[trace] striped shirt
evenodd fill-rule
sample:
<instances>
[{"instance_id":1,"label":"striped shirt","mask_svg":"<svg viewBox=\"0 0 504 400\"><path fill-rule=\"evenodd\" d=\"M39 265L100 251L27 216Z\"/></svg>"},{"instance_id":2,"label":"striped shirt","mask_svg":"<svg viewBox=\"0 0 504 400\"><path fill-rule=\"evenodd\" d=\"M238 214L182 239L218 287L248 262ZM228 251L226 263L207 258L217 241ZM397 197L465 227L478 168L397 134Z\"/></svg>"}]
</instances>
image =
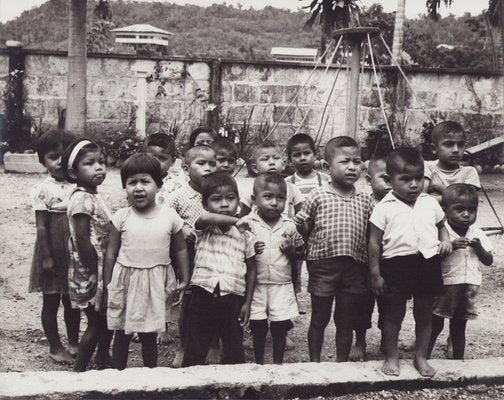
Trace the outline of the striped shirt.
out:
<instances>
[{"instance_id":1,"label":"striped shirt","mask_svg":"<svg viewBox=\"0 0 504 400\"><path fill-rule=\"evenodd\" d=\"M368 221L372 206L370 195L355 191L351 197L341 197L329 183L321 187L314 189L309 195L300 212L296 215L297 219L308 222L310 229L307 250L307 260L318 260L341 256L349 256L360 263L367 263L367 255L366 234Z\"/></svg>"},{"instance_id":2,"label":"striped shirt","mask_svg":"<svg viewBox=\"0 0 504 400\"><path fill-rule=\"evenodd\" d=\"M255 256L254 244L252 237L248 232L241 234L237 228L233 226L227 231L223 232L219 227L213 226L200 230L196 230L196 245L195 265L191 281L191 286L199 286L212 294L218 284L221 295L232 294L244 296L246 288L246 274L247 270L245 260Z\"/></svg>"},{"instance_id":3,"label":"striped shirt","mask_svg":"<svg viewBox=\"0 0 504 400\"><path fill-rule=\"evenodd\" d=\"M182 186L170 194L167 199L165 204L175 210L183 220L185 227L194 228L195 223L198 218L205 213L202 202L202 195L188 184Z\"/></svg>"},{"instance_id":4,"label":"striped shirt","mask_svg":"<svg viewBox=\"0 0 504 400\"><path fill-rule=\"evenodd\" d=\"M285 178L286 182L288 182L296 186L300 191L303 196L303 199L306 200L307 196L312 190L318 187L322 186L326 183L330 182L330 178L327 174L316 171L316 175L314 177L306 179L299 176L297 172L292 175Z\"/></svg>"}]
</instances>

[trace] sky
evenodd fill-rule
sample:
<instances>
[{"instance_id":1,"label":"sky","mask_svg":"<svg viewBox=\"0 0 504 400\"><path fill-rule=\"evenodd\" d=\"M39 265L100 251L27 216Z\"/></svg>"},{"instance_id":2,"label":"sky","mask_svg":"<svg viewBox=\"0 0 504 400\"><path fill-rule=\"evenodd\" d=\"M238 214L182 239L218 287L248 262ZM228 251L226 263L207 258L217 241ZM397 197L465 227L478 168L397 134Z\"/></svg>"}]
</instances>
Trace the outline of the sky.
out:
<instances>
[{"instance_id":1,"label":"sky","mask_svg":"<svg viewBox=\"0 0 504 400\"><path fill-rule=\"evenodd\" d=\"M297 10L298 8L309 4L311 0L156 0L162 2L184 4L188 3L203 6L208 6L214 3L225 3L233 5L241 4L246 8L252 7L257 8L262 8L268 5L280 8L287 8L293 10ZM24 11L40 5L48 0L0 0L0 22L5 22L14 19ZM452 6L448 8L443 5L440 10L440 15L445 16L451 13L459 16L469 12L474 15L479 14L482 10L487 8L488 0L454 0ZM407 18L415 18L418 14L425 13L425 0L406 0L406 14ZM361 5L368 6L374 3L382 3L386 12L391 12L396 10L397 4L397 0L361 0ZM140 1L150 1L148 0L137 0Z\"/></svg>"}]
</instances>

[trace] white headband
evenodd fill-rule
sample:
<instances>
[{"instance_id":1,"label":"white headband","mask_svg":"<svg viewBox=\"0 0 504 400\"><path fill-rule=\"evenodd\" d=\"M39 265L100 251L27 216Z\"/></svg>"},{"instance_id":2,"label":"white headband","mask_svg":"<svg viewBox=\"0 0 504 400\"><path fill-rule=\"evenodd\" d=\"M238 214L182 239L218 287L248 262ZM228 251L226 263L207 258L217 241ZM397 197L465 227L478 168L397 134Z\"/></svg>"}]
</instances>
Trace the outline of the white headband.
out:
<instances>
[{"instance_id":1,"label":"white headband","mask_svg":"<svg viewBox=\"0 0 504 400\"><path fill-rule=\"evenodd\" d=\"M73 167L74 162L80 150L85 146L92 143L91 141L87 140L82 140L73 148L71 153L69 157L68 164L67 168L68 170Z\"/></svg>"}]
</instances>

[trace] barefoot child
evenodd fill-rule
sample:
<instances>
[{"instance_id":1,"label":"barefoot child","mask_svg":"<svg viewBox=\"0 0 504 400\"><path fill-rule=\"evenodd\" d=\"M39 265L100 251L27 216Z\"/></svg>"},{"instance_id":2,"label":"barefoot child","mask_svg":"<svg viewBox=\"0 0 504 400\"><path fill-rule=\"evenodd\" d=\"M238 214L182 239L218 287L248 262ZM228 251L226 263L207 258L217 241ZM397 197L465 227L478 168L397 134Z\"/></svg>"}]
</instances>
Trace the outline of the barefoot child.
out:
<instances>
[{"instance_id":1,"label":"barefoot child","mask_svg":"<svg viewBox=\"0 0 504 400\"><path fill-rule=\"evenodd\" d=\"M121 169L121 180L128 197L129 207L120 209L113 215L110 238L105 259L105 280L108 292L107 324L108 328L115 331L113 350L113 363L115 368L121 370L126 367L130 343L133 333L137 333L142 346L142 354L144 366L152 368L157 366L157 333L166 331L166 306L171 305L173 298L177 304L188 282L189 270L186 246L181 230L183 222L173 209L160 206L156 201L156 195L162 185L162 174L160 165L156 158L147 154L135 154L126 160ZM178 266L181 279L178 288L170 258L170 246Z\"/></svg>"},{"instance_id":2,"label":"barefoot child","mask_svg":"<svg viewBox=\"0 0 504 400\"><path fill-rule=\"evenodd\" d=\"M388 154L386 171L390 178L392 189L374 208L370 220L369 257L372 289L376 296L381 296L384 310L383 334L385 349L385 361L381 371L388 375L399 375L398 336L405 313L407 300L413 296L416 339L416 350L413 364L422 376L434 376L435 370L427 363L427 353L431 330L431 316L434 296L439 295L443 291L440 265L441 257L448 255L452 249L447 230L444 226L445 217L442 209L434 198L422 192L424 180L424 163L420 154L413 148L400 148Z\"/></svg>"},{"instance_id":3,"label":"barefoot child","mask_svg":"<svg viewBox=\"0 0 504 400\"><path fill-rule=\"evenodd\" d=\"M69 200L67 212L70 224L71 241L71 262L69 268L69 292L72 308L83 309L87 317L88 326L80 341L76 361L73 369L77 372L85 371L98 343L98 350L96 359L98 364L105 365L109 362L109 349L112 332L107 329L106 316L106 307L103 296L104 285L103 276L103 258L106 248L111 226L111 213L103 200L97 192L97 187L102 184L106 176L105 159L98 145L86 139L82 138L72 143L67 149L62 158L62 165L67 181L77 184Z\"/></svg>"},{"instance_id":4,"label":"barefoot child","mask_svg":"<svg viewBox=\"0 0 504 400\"><path fill-rule=\"evenodd\" d=\"M465 341L465 333L467 321L477 317L476 300L482 278L480 269L482 265L490 266L493 262L492 248L491 244L484 232L473 225L476 221L478 204L478 194L472 185L464 184L453 184L444 189L442 196L442 205L445 209L447 220L445 225L452 242L453 252L441 262L445 290L443 295L435 299L432 320L432 331L428 353L429 357L436 340L443 328L445 318L450 319L450 332L453 348L453 359L464 359Z\"/></svg>"},{"instance_id":5,"label":"barefoot child","mask_svg":"<svg viewBox=\"0 0 504 400\"><path fill-rule=\"evenodd\" d=\"M250 234L244 232L248 224L235 217L238 205L238 193L236 182L229 174L220 172L209 175L203 181L201 189L203 203L207 212L199 217L195 225L196 231L196 251L194 271L191 280L191 297L187 312L187 344L184 354L184 366L203 365L212 342L218 336L223 342L223 364L244 363L243 334L243 327L249 320L252 297L254 291L256 274L254 245Z\"/></svg>"},{"instance_id":6,"label":"barefoot child","mask_svg":"<svg viewBox=\"0 0 504 400\"><path fill-rule=\"evenodd\" d=\"M352 334L359 302L366 290L367 259L366 246L366 238L367 224L371 208L371 200L368 195L357 191L354 184L359 178L362 166L360 150L354 139L346 136L332 138L325 146L325 158L329 165L331 182L311 191L300 212L296 215L295 220L298 229L308 240L307 263L309 277L308 291L311 295L312 314L308 334L308 342L310 361L320 362L325 329L330 319L333 301L335 303L334 320L336 327L336 362L348 361L352 343Z\"/></svg>"},{"instance_id":7,"label":"barefoot child","mask_svg":"<svg viewBox=\"0 0 504 400\"><path fill-rule=\"evenodd\" d=\"M292 281L292 260L302 259L304 252L304 242L292 221L281 215L285 205L287 189L286 183L282 176L274 172L268 172L260 175L255 179L253 199L257 209L244 218L250 225L255 240L257 277L251 307L250 326L253 337L253 344L256 364L264 364L264 357L266 338L268 331L268 319L273 342L273 363L282 364L285 350L287 333L293 326L291 319L298 316L298 309Z\"/></svg>"},{"instance_id":8,"label":"barefoot child","mask_svg":"<svg viewBox=\"0 0 504 400\"><path fill-rule=\"evenodd\" d=\"M80 311L71 307L68 291L68 268L70 261L68 242L70 235L67 213L68 198L74 186L66 182L61 165L61 157L65 149L75 138L69 133L62 131L52 131L42 135L37 141L37 151L40 163L46 167L49 175L41 182L35 185L30 192L32 207L35 212L37 236L30 275L29 292L42 292L42 310L41 315L42 325L49 344L49 357L60 363L73 363L73 356L77 355L80 319ZM68 352L63 346L60 340L58 329L57 314L61 302L64 308L64 317L68 338Z\"/></svg>"}]
</instances>

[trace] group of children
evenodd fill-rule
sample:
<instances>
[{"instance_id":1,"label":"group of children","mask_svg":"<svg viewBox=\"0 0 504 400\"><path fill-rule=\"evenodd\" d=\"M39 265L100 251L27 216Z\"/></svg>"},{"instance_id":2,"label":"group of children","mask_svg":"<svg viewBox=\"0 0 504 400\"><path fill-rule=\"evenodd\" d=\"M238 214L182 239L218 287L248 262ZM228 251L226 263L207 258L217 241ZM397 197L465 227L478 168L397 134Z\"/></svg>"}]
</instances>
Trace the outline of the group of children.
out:
<instances>
[{"instance_id":1,"label":"group of children","mask_svg":"<svg viewBox=\"0 0 504 400\"><path fill-rule=\"evenodd\" d=\"M138 333L145 367L157 367L157 344L166 334L168 322L177 308L180 343L173 366L190 366L209 362L244 363L243 328L248 324L252 333L255 361L263 365L267 332L271 332L274 363L282 363L289 331L299 311L296 295L300 290L301 267L306 260L311 307L308 346L310 361L320 362L325 329L333 313L336 330L336 361L363 360L375 301L378 305L385 374L399 375L398 337L408 300L413 296L416 339L414 365L423 377L436 373L427 361L446 318L450 319L450 335L454 358L464 358L466 320L476 318L475 298L481 283L480 264L492 265L491 244L481 230L473 226L477 216L479 178L473 167L460 165L467 139L461 125L450 121L438 124L432 132L432 147L439 161L427 164L413 148L394 149L386 158L371 159L366 177L372 188L371 196L356 188L363 166L359 145L347 135L333 138L325 145L324 154L330 176L314 170L316 147L310 135L296 134L287 143L287 156L296 172L285 179L282 175L285 168L283 152L268 139L253 148L250 167L257 175L252 185L239 188L233 176L238 156L236 145L203 126L192 132L183 162L184 176L176 176L170 170L175 157L175 143L170 136L155 133L146 139L144 152L129 157L121 167L121 180L129 205L112 214L96 189L106 177L105 159L97 143L58 131L41 136L37 149L40 161L47 169L50 177L34 187L31 193L36 216L37 238L29 289L43 291L42 324L50 345L50 356L60 363L75 360L74 371L84 371L97 347L96 364L126 368L130 341ZM56 315L62 300L68 335L68 350L63 347L59 338ZM79 340L80 309L87 315L87 329ZM113 336L112 360L108 354ZM357 341L352 349L353 331Z\"/></svg>"}]
</instances>

